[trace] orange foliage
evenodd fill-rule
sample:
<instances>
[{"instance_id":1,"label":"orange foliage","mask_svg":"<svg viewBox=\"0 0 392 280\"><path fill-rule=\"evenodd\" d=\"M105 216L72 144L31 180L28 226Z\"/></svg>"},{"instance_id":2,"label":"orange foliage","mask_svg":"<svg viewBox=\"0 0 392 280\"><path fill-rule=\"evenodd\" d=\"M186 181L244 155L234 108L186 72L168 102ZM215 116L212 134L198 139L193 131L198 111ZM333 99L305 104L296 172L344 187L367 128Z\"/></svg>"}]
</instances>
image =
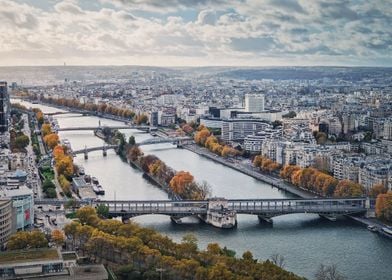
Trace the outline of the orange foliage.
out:
<instances>
[{"instance_id":1,"label":"orange foliage","mask_svg":"<svg viewBox=\"0 0 392 280\"><path fill-rule=\"evenodd\" d=\"M381 219L390 222L392 222L392 191L387 192L389 193L383 194L379 194L376 201L376 216Z\"/></svg>"},{"instance_id":2,"label":"orange foliage","mask_svg":"<svg viewBox=\"0 0 392 280\"><path fill-rule=\"evenodd\" d=\"M339 197L356 197L363 196L365 192L365 189L359 184L349 180L343 180L338 183L338 184L334 193L334 196Z\"/></svg>"},{"instance_id":3,"label":"orange foliage","mask_svg":"<svg viewBox=\"0 0 392 280\"><path fill-rule=\"evenodd\" d=\"M54 160L58 160L63 157L64 157L65 154L64 149L61 145L58 145L54 147L53 152L53 157L56 159Z\"/></svg>"},{"instance_id":4,"label":"orange foliage","mask_svg":"<svg viewBox=\"0 0 392 280\"><path fill-rule=\"evenodd\" d=\"M182 171L178 171L175 176L171 179L170 184L171 187L173 191L177 194L181 194L185 191L185 187L190 184L193 183L194 177L188 172Z\"/></svg>"},{"instance_id":5,"label":"orange foliage","mask_svg":"<svg viewBox=\"0 0 392 280\"><path fill-rule=\"evenodd\" d=\"M60 160L56 160L56 169L59 175L63 175L66 177L70 177L72 176L74 171L73 160L71 156L64 156L60 158L58 159Z\"/></svg>"},{"instance_id":6,"label":"orange foliage","mask_svg":"<svg viewBox=\"0 0 392 280\"><path fill-rule=\"evenodd\" d=\"M52 133L51 126L50 124L46 123L44 124L43 124L41 128L42 134L44 136L45 136Z\"/></svg>"},{"instance_id":7,"label":"orange foliage","mask_svg":"<svg viewBox=\"0 0 392 280\"><path fill-rule=\"evenodd\" d=\"M50 134L49 134L44 137L44 141L49 148L52 149L58 144L59 140L59 136L57 134L53 133L52 133Z\"/></svg>"}]
</instances>

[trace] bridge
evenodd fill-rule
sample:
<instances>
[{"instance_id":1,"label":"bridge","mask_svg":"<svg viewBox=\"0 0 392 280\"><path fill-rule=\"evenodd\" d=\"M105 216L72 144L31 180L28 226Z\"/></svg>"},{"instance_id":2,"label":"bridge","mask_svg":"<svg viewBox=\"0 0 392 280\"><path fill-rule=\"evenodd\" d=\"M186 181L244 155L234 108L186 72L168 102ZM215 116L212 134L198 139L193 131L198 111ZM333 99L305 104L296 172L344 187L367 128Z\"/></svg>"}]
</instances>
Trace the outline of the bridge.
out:
<instances>
[{"instance_id":1,"label":"bridge","mask_svg":"<svg viewBox=\"0 0 392 280\"><path fill-rule=\"evenodd\" d=\"M154 129L154 127L147 126L143 125L120 125L116 126L96 126L76 127L62 127L55 129L58 131L95 131L99 129L103 129L106 127L112 129L136 129L145 131L149 131Z\"/></svg>"},{"instance_id":2,"label":"bridge","mask_svg":"<svg viewBox=\"0 0 392 280\"><path fill-rule=\"evenodd\" d=\"M136 144L139 146L150 145L166 143L169 143L177 145L179 147L189 142L193 141L191 138L187 137L180 137L162 138L156 137L154 138L148 139L143 141L139 143ZM74 150L73 153L75 155L80 154L84 154L85 159L88 159L88 153L94 151L98 151L102 150L103 152L103 156L107 156L107 150L112 149L117 149L119 145L108 145L104 144L106 145L101 146L85 148L84 149Z\"/></svg>"},{"instance_id":3,"label":"bridge","mask_svg":"<svg viewBox=\"0 0 392 280\"><path fill-rule=\"evenodd\" d=\"M142 201L110 200L93 201L89 204L95 207L99 205L104 205L108 208L110 216L114 217L118 216L126 219L141 215L157 214L170 216L174 221L179 222L183 217L192 216L198 217L207 223L217 227L233 227L237 223L236 214L244 214L257 215L260 221L272 222L272 218L278 216L297 213L302 213L317 214L332 220L339 216L357 214L363 214L371 208L370 198L325 198L303 199L232 199L214 198L209 200L191 201L151 200ZM66 203L66 201L54 200L39 200L34 203L40 205L54 203L54 205L58 205ZM88 202L82 202L83 205L88 204Z\"/></svg>"}]
</instances>

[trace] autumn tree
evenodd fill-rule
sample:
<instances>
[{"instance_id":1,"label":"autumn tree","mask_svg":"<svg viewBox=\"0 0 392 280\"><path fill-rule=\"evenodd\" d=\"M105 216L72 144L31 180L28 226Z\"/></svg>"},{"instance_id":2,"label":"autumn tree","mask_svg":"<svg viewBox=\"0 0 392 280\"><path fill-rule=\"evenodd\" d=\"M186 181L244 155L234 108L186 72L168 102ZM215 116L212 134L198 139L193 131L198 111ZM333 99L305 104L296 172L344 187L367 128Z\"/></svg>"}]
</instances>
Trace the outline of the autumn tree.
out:
<instances>
[{"instance_id":1,"label":"autumn tree","mask_svg":"<svg viewBox=\"0 0 392 280\"><path fill-rule=\"evenodd\" d=\"M36 118L38 122L39 125L42 125L44 121L44 116L42 112L43 111L37 110L36 113Z\"/></svg>"},{"instance_id":2,"label":"autumn tree","mask_svg":"<svg viewBox=\"0 0 392 280\"><path fill-rule=\"evenodd\" d=\"M63 245L65 240L64 232L58 229L54 229L51 234L51 240L59 247Z\"/></svg>"},{"instance_id":3,"label":"autumn tree","mask_svg":"<svg viewBox=\"0 0 392 280\"><path fill-rule=\"evenodd\" d=\"M392 222L392 191L386 192L388 193L378 195L376 201L376 216L380 219L384 220L388 222Z\"/></svg>"},{"instance_id":4,"label":"autumn tree","mask_svg":"<svg viewBox=\"0 0 392 280\"><path fill-rule=\"evenodd\" d=\"M48 123L46 123L42 125L41 130L43 136L44 136L48 135L52 133L51 125Z\"/></svg>"},{"instance_id":5,"label":"autumn tree","mask_svg":"<svg viewBox=\"0 0 392 280\"><path fill-rule=\"evenodd\" d=\"M55 133L50 133L52 134L49 134L44 137L44 141L49 148L52 149L58 144L59 140L59 136Z\"/></svg>"},{"instance_id":6,"label":"autumn tree","mask_svg":"<svg viewBox=\"0 0 392 280\"><path fill-rule=\"evenodd\" d=\"M182 171L178 171L175 176L171 179L170 184L171 187L173 191L177 194L181 194L185 191L185 187L193 182L194 178L189 172Z\"/></svg>"},{"instance_id":7,"label":"autumn tree","mask_svg":"<svg viewBox=\"0 0 392 280\"><path fill-rule=\"evenodd\" d=\"M369 196L376 199L379 194L383 194L387 193L388 189L388 188L383 185L385 184L380 184L382 183L373 185L369 192Z\"/></svg>"},{"instance_id":8,"label":"autumn tree","mask_svg":"<svg viewBox=\"0 0 392 280\"><path fill-rule=\"evenodd\" d=\"M73 160L71 156L64 156L56 160L56 169L58 173L59 174L69 178L72 177L74 171Z\"/></svg>"},{"instance_id":9,"label":"autumn tree","mask_svg":"<svg viewBox=\"0 0 392 280\"><path fill-rule=\"evenodd\" d=\"M349 180L341 180L336 187L334 194L335 197L359 197L364 195L365 191L364 187L359 184Z\"/></svg>"},{"instance_id":10,"label":"autumn tree","mask_svg":"<svg viewBox=\"0 0 392 280\"><path fill-rule=\"evenodd\" d=\"M43 248L48 246L48 242L46 238L45 239L45 234L37 230L34 230L30 232L25 231L21 231L17 232L12 235L7 243L7 248L10 250L20 249L37 248Z\"/></svg>"}]
</instances>

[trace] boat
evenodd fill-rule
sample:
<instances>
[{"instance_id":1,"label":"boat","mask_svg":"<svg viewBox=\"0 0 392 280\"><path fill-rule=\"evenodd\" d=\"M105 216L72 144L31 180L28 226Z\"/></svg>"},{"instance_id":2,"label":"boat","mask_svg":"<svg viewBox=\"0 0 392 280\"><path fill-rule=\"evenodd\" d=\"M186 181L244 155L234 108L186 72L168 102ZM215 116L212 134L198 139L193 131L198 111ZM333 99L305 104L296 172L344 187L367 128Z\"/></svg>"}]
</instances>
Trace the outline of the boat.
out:
<instances>
[{"instance_id":1,"label":"boat","mask_svg":"<svg viewBox=\"0 0 392 280\"><path fill-rule=\"evenodd\" d=\"M387 237L392 238L392 229L387 227L382 227L380 233Z\"/></svg>"},{"instance_id":2,"label":"boat","mask_svg":"<svg viewBox=\"0 0 392 280\"><path fill-rule=\"evenodd\" d=\"M378 228L374 225L370 225L366 228L370 231L375 232L379 231L378 230Z\"/></svg>"},{"instance_id":3,"label":"boat","mask_svg":"<svg viewBox=\"0 0 392 280\"><path fill-rule=\"evenodd\" d=\"M93 184L98 185L99 183L98 179L96 177L92 177L91 180Z\"/></svg>"},{"instance_id":4,"label":"boat","mask_svg":"<svg viewBox=\"0 0 392 280\"><path fill-rule=\"evenodd\" d=\"M92 185L92 187L93 191L97 194L99 193L99 190L97 185Z\"/></svg>"},{"instance_id":5,"label":"boat","mask_svg":"<svg viewBox=\"0 0 392 280\"><path fill-rule=\"evenodd\" d=\"M101 185L99 185L97 186L98 190L98 193L96 194L104 195L105 193L105 191Z\"/></svg>"},{"instance_id":6,"label":"boat","mask_svg":"<svg viewBox=\"0 0 392 280\"><path fill-rule=\"evenodd\" d=\"M91 177L90 176L86 174L84 177L84 180L88 183L92 182L91 181Z\"/></svg>"}]
</instances>

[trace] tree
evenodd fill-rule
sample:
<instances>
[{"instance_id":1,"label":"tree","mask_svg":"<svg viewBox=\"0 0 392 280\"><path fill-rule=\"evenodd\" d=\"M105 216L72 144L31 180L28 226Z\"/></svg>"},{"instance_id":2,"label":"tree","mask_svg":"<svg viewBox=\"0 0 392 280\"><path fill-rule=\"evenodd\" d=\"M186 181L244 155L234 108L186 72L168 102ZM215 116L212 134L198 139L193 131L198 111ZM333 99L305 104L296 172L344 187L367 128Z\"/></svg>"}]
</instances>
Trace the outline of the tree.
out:
<instances>
[{"instance_id":1,"label":"tree","mask_svg":"<svg viewBox=\"0 0 392 280\"><path fill-rule=\"evenodd\" d=\"M37 230L34 230L30 232L23 231L17 232L12 235L7 243L7 248L10 250L20 249L37 248L43 248L48 246L48 242L46 238L45 239L45 234Z\"/></svg>"},{"instance_id":2,"label":"tree","mask_svg":"<svg viewBox=\"0 0 392 280\"><path fill-rule=\"evenodd\" d=\"M321 264L315 274L315 279L318 280L342 280L346 279L339 271L338 273L337 267L335 264L327 266Z\"/></svg>"},{"instance_id":3,"label":"tree","mask_svg":"<svg viewBox=\"0 0 392 280\"><path fill-rule=\"evenodd\" d=\"M16 147L19 149L23 149L28 146L30 141L29 137L23 134L21 135L16 137L15 142Z\"/></svg>"},{"instance_id":4,"label":"tree","mask_svg":"<svg viewBox=\"0 0 392 280\"><path fill-rule=\"evenodd\" d=\"M52 133L51 126L49 123L46 123L42 125L41 130L43 136L44 136L48 135Z\"/></svg>"},{"instance_id":5,"label":"tree","mask_svg":"<svg viewBox=\"0 0 392 280\"><path fill-rule=\"evenodd\" d=\"M88 207L84 207L77 210L76 215L79 219L82 225L83 224L91 224L91 222L97 218L97 214L95 209L89 206Z\"/></svg>"},{"instance_id":6,"label":"tree","mask_svg":"<svg viewBox=\"0 0 392 280\"><path fill-rule=\"evenodd\" d=\"M387 193L388 189L387 187L386 187L382 184L375 184L377 185L373 185L369 192L369 196L376 199L379 194L383 194Z\"/></svg>"},{"instance_id":7,"label":"tree","mask_svg":"<svg viewBox=\"0 0 392 280\"><path fill-rule=\"evenodd\" d=\"M136 144L135 138L133 135L129 137L128 144L132 146Z\"/></svg>"},{"instance_id":8,"label":"tree","mask_svg":"<svg viewBox=\"0 0 392 280\"><path fill-rule=\"evenodd\" d=\"M359 197L364 195L365 189L359 184L349 180L341 180L336 187L334 194L335 197Z\"/></svg>"},{"instance_id":9,"label":"tree","mask_svg":"<svg viewBox=\"0 0 392 280\"><path fill-rule=\"evenodd\" d=\"M42 125L44 121L44 116L42 112L43 111L38 110L36 113L36 117L39 125Z\"/></svg>"},{"instance_id":10,"label":"tree","mask_svg":"<svg viewBox=\"0 0 392 280\"><path fill-rule=\"evenodd\" d=\"M392 222L392 191L387 192L389 193L383 194L379 194L376 200L376 216L380 219L384 220L388 222Z\"/></svg>"},{"instance_id":11,"label":"tree","mask_svg":"<svg viewBox=\"0 0 392 280\"><path fill-rule=\"evenodd\" d=\"M170 185L172 189L176 194L180 194L184 193L186 186L192 183L194 179L194 177L188 172L182 171L178 171L175 176L171 179L170 184Z\"/></svg>"},{"instance_id":12,"label":"tree","mask_svg":"<svg viewBox=\"0 0 392 280\"><path fill-rule=\"evenodd\" d=\"M65 238L64 234L61 230L57 229L52 230L51 239L58 247L63 245L64 244Z\"/></svg>"},{"instance_id":13,"label":"tree","mask_svg":"<svg viewBox=\"0 0 392 280\"><path fill-rule=\"evenodd\" d=\"M273 254L271 257L271 261L276 265L281 268L284 268L285 264L285 260L283 256L279 254Z\"/></svg>"},{"instance_id":14,"label":"tree","mask_svg":"<svg viewBox=\"0 0 392 280\"><path fill-rule=\"evenodd\" d=\"M143 155L143 154L140 149L140 148L136 146L132 146L129 150L128 149L127 156L130 161L136 161L140 158L139 157Z\"/></svg>"},{"instance_id":15,"label":"tree","mask_svg":"<svg viewBox=\"0 0 392 280\"><path fill-rule=\"evenodd\" d=\"M103 204L99 204L96 209L96 211L99 217L102 218L108 218L109 214L109 207Z\"/></svg>"},{"instance_id":16,"label":"tree","mask_svg":"<svg viewBox=\"0 0 392 280\"><path fill-rule=\"evenodd\" d=\"M55 189L56 188L49 188L45 193L47 198L57 198L57 193Z\"/></svg>"},{"instance_id":17,"label":"tree","mask_svg":"<svg viewBox=\"0 0 392 280\"><path fill-rule=\"evenodd\" d=\"M43 182L42 187L44 192L45 191L50 188L55 188L55 186L53 182L51 180L47 179Z\"/></svg>"},{"instance_id":18,"label":"tree","mask_svg":"<svg viewBox=\"0 0 392 280\"><path fill-rule=\"evenodd\" d=\"M49 134L44 137L44 141L49 148L52 149L58 144L59 140L59 136L57 134L53 133L52 133L50 134Z\"/></svg>"},{"instance_id":19,"label":"tree","mask_svg":"<svg viewBox=\"0 0 392 280\"><path fill-rule=\"evenodd\" d=\"M317 144L323 145L324 144L325 144L328 138L326 133L322 132L318 132L315 134L315 138L317 142Z\"/></svg>"},{"instance_id":20,"label":"tree","mask_svg":"<svg viewBox=\"0 0 392 280\"><path fill-rule=\"evenodd\" d=\"M74 169L73 160L71 156L64 156L57 160L56 161L56 169L59 175L64 175L64 176L69 178L73 175L74 171Z\"/></svg>"}]
</instances>

